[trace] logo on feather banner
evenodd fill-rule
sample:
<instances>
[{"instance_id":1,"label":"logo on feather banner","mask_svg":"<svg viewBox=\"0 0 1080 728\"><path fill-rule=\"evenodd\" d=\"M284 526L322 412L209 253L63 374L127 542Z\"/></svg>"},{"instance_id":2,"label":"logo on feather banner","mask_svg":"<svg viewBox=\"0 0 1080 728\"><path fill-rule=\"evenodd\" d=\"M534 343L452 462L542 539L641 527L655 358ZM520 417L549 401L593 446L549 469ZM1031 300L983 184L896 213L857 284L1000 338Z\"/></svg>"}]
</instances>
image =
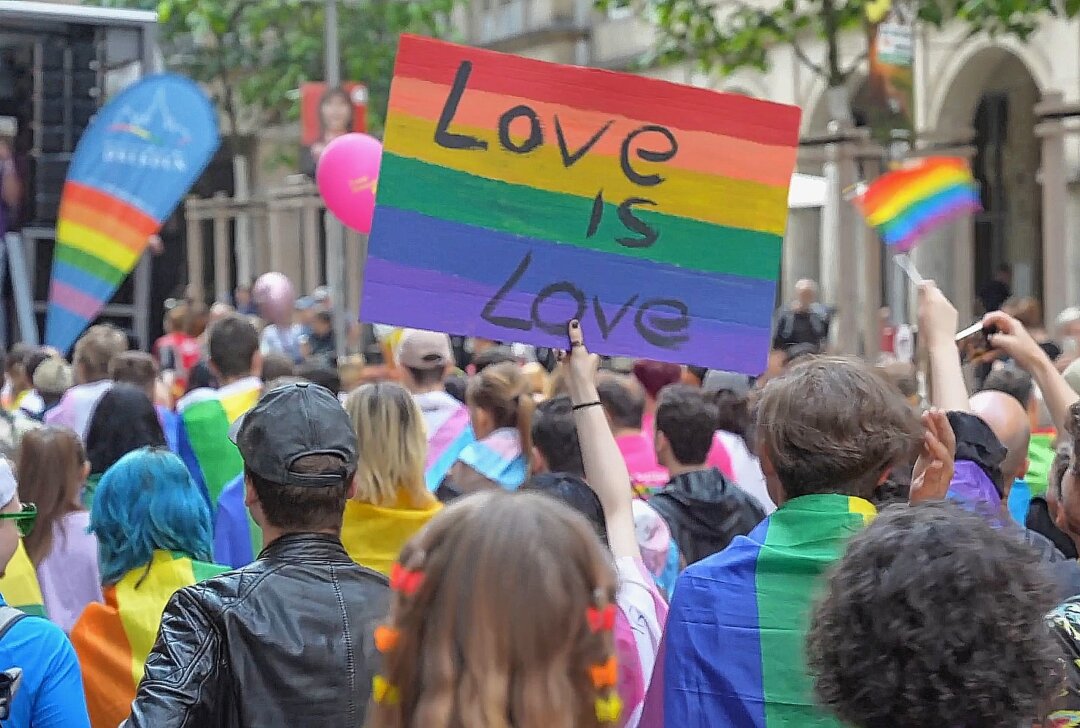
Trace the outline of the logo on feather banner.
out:
<instances>
[{"instance_id":1,"label":"logo on feather banner","mask_svg":"<svg viewBox=\"0 0 1080 728\"><path fill-rule=\"evenodd\" d=\"M143 254L149 238L156 234L207 165L220 143L215 110L202 90L194 82L175 74L150 75L131 85L101 109L77 146L63 189L56 236L45 337L46 343L62 351L68 350L117 289Z\"/></svg>"}]
</instances>

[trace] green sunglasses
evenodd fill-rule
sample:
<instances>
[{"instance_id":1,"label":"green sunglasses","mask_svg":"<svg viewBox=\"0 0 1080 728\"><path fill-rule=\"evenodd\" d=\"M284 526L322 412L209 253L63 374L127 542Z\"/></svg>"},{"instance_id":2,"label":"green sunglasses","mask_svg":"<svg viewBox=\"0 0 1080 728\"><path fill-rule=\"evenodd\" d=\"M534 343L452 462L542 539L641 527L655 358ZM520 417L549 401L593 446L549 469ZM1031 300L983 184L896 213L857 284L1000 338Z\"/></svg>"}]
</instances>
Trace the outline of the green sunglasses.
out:
<instances>
[{"instance_id":1,"label":"green sunglasses","mask_svg":"<svg viewBox=\"0 0 1080 728\"><path fill-rule=\"evenodd\" d=\"M32 532L37 516L37 509L35 504L31 503L24 503L20 512L16 513L0 513L0 520L12 520L16 521L16 526L21 536L26 537Z\"/></svg>"}]
</instances>

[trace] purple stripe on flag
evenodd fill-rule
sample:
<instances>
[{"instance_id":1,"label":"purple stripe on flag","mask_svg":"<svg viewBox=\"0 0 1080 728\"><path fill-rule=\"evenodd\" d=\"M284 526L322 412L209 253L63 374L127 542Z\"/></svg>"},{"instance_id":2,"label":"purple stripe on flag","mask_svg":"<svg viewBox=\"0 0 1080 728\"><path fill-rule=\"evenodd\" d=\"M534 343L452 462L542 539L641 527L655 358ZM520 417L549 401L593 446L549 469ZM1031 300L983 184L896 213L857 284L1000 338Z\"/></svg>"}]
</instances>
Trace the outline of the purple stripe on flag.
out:
<instances>
[{"instance_id":1,"label":"purple stripe on flag","mask_svg":"<svg viewBox=\"0 0 1080 728\"><path fill-rule=\"evenodd\" d=\"M88 320L95 318L102 307L102 301L59 280L53 279L50 291L50 301Z\"/></svg>"},{"instance_id":2,"label":"purple stripe on flag","mask_svg":"<svg viewBox=\"0 0 1080 728\"><path fill-rule=\"evenodd\" d=\"M590 296L582 324L590 349L603 354L657 359L707 366L756 375L765 369L771 335L769 327L755 327L694 316L694 301L687 301L689 310L686 340L671 347L658 346L642 337L639 328L655 329L674 314L669 307L640 312L636 306L652 297L678 297L686 292L664 287L667 282L645 276L626 289L641 292L620 317L617 304L601 304L609 331L602 331ZM423 328L499 340L514 340L515 329L492 324L481 315L499 289L494 285L369 257L366 267L362 315L364 321ZM530 328L531 341L560 349L566 346L566 334L541 332L532 323L535 293L510 290L489 313L504 319L517 319ZM567 322L578 313L576 302L570 295L556 295L544 300L541 312L544 323Z\"/></svg>"}]
</instances>

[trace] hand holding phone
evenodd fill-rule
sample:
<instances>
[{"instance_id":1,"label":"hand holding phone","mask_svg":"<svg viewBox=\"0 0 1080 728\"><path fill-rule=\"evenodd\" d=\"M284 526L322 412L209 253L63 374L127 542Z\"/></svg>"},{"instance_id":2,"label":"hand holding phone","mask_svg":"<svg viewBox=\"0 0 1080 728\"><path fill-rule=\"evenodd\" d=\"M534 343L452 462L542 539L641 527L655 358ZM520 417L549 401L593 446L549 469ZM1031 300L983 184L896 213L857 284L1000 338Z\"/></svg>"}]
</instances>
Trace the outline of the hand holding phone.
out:
<instances>
[{"instance_id":1,"label":"hand holding phone","mask_svg":"<svg viewBox=\"0 0 1080 728\"><path fill-rule=\"evenodd\" d=\"M954 337L960 352L962 361L966 363L980 363L996 357L997 353L991 344L991 336L997 332L997 328L993 326L986 326L980 321L962 330Z\"/></svg>"}]
</instances>

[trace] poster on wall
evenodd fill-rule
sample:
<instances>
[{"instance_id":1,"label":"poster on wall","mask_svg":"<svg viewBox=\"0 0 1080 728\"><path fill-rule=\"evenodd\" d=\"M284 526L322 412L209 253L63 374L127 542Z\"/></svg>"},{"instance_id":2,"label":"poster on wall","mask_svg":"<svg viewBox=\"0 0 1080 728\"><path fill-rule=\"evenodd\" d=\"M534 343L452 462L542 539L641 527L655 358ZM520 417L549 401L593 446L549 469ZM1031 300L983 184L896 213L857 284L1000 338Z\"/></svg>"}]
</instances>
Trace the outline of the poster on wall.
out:
<instances>
[{"instance_id":1,"label":"poster on wall","mask_svg":"<svg viewBox=\"0 0 1080 728\"><path fill-rule=\"evenodd\" d=\"M367 132L366 116L368 93L365 85L355 82L346 82L336 87L328 87L324 82L306 82L301 85L300 91L301 113L301 171L313 177L320 154L327 144L336 138L350 132Z\"/></svg>"}]
</instances>

